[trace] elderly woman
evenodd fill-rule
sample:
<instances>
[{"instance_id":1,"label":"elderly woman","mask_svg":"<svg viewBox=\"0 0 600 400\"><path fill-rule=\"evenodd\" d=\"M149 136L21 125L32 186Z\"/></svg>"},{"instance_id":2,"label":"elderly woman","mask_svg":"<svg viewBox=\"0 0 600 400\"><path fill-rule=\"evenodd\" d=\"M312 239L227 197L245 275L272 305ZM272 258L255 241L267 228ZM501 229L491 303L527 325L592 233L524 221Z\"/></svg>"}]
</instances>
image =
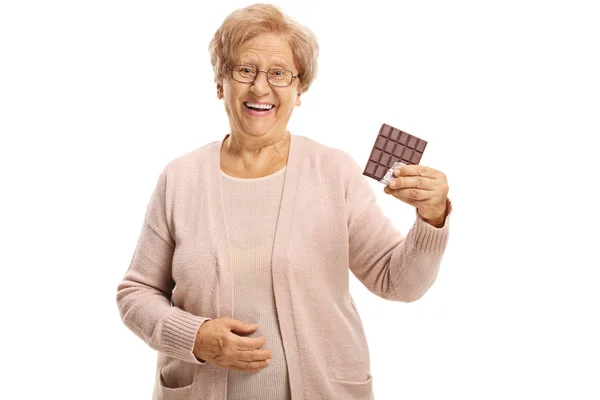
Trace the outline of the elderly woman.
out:
<instances>
[{"instance_id":1,"label":"elderly woman","mask_svg":"<svg viewBox=\"0 0 600 400\"><path fill-rule=\"evenodd\" d=\"M373 293L385 299L407 302L418 300L434 282L447 242L450 205L445 174L425 166L409 165L398 170L384 192L415 207L415 223L404 237L383 214L359 165L345 152L289 132L286 128L293 111L316 76L318 48L314 35L270 5L256 5L235 11L227 17L209 44L218 98L223 100L229 120L229 133L220 139L176 158L164 167L151 197L130 267L118 286L117 301L123 323L158 353L153 399L262 399L329 399L360 400L373 398L369 352L362 323L349 291L349 270Z\"/></svg>"}]
</instances>

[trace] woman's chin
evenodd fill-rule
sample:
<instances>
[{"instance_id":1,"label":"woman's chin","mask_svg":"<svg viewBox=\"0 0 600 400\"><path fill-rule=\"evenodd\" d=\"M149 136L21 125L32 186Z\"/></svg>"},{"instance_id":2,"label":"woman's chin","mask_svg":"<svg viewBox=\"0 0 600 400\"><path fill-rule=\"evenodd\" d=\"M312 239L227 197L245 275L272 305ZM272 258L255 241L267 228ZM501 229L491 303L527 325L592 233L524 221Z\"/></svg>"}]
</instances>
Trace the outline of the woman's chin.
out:
<instances>
[{"instance_id":1,"label":"woman's chin","mask_svg":"<svg viewBox=\"0 0 600 400\"><path fill-rule=\"evenodd\" d=\"M244 131L250 135L258 137L266 135L273 130L273 126L244 126Z\"/></svg>"}]
</instances>

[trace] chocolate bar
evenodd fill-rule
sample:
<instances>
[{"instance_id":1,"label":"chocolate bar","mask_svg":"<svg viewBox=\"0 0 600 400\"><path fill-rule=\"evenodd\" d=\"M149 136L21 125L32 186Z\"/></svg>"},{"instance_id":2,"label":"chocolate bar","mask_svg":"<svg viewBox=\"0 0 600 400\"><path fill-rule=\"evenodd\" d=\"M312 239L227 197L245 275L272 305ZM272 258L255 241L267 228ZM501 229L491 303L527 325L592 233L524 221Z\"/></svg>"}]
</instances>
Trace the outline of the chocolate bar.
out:
<instances>
[{"instance_id":1,"label":"chocolate bar","mask_svg":"<svg viewBox=\"0 0 600 400\"><path fill-rule=\"evenodd\" d=\"M381 127L363 174L380 182L387 185L392 177L393 170L399 166L406 165L417 165L421 158L428 142L384 123Z\"/></svg>"}]
</instances>

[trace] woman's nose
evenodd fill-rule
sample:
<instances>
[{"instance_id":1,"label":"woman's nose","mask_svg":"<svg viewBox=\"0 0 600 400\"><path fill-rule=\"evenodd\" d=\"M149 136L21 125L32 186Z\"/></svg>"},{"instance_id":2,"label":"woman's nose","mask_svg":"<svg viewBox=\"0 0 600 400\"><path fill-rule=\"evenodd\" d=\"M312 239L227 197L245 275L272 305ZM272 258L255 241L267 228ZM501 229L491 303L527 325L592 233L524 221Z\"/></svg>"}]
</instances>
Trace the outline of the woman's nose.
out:
<instances>
[{"instance_id":1,"label":"woman's nose","mask_svg":"<svg viewBox=\"0 0 600 400\"><path fill-rule=\"evenodd\" d=\"M251 90L258 95L262 95L267 94L270 90L270 85L268 82L267 77L267 73L263 71L259 71L257 76L255 80L251 86ZM264 77L261 75L264 74Z\"/></svg>"}]
</instances>

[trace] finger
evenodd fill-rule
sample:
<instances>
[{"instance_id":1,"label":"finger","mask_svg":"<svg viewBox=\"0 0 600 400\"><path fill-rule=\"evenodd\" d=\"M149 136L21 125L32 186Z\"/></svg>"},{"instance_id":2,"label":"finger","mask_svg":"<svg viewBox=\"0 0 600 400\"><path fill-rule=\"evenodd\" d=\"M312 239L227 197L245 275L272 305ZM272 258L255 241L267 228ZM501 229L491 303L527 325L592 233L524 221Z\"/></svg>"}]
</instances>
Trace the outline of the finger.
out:
<instances>
[{"instance_id":1,"label":"finger","mask_svg":"<svg viewBox=\"0 0 600 400\"><path fill-rule=\"evenodd\" d=\"M258 327L258 325L256 324L251 324L247 322L233 319L229 319L227 322L228 326L229 326L230 330L238 332L251 332L255 331Z\"/></svg>"},{"instance_id":2,"label":"finger","mask_svg":"<svg viewBox=\"0 0 600 400\"><path fill-rule=\"evenodd\" d=\"M425 190L435 190L437 187L437 181L433 178L417 176L402 176L391 180L388 184L391 188L395 189L406 188L415 188Z\"/></svg>"},{"instance_id":3,"label":"finger","mask_svg":"<svg viewBox=\"0 0 600 400\"><path fill-rule=\"evenodd\" d=\"M408 164L410 165L405 165L394 170L394 175L399 176L418 176L432 178L437 178L437 171L429 167L421 165L414 165Z\"/></svg>"},{"instance_id":4,"label":"finger","mask_svg":"<svg viewBox=\"0 0 600 400\"><path fill-rule=\"evenodd\" d=\"M425 190L413 188L405 188L403 189L389 189L386 193L390 194L399 199L406 202L423 201L430 200L435 197L435 192L430 190Z\"/></svg>"},{"instance_id":5,"label":"finger","mask_svg":"<svg viewBox=\"0 0 600 400\"><path fill-rule=\"evenodd\" d=\"M260 350L241 350L238 354L238 360L243 361L264 361L272 357L272 350L264 349Z\"/></svg>"},{"instance_id":6,"label":"finger","mask_svg":"<svg viewBox=\"0 0 600 400\"><path fill-rule=\"evenodd\" d=\"M251 362L244 361L240 361L234 365L236 366L236 367L246 371L251 370L259 370L269 365L270 361L267 364L267 360L263 360L265 361L249 361Z\"/></svg>"},{"instance_id":7,"label":"finger","mask_svg":"<svg viewBox=\"0 0 600 400\"><path fill-rule=\"evenodd\" d=\"M252 350L261 348L266 342L266 338L261 336L262 337L257 337L253 338L237 336L236 334L236 341L238 345L238 350Z\"/></svg>"}]
</instances>

